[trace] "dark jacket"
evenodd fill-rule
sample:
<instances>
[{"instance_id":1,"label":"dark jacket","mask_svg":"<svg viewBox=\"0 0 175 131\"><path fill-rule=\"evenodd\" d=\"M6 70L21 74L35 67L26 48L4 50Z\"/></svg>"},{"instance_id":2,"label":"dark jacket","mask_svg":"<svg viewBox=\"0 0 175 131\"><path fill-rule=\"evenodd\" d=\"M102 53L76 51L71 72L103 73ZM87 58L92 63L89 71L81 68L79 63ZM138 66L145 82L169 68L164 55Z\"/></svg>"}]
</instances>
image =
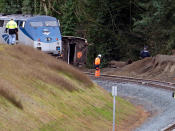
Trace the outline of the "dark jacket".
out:
<instances>
[{"instance_id":1,"label":"dark jacket","mask_svg":"<svg viewBox=\"0 0 175 131\"><path fill-rule=\"evenodd\" d=\"M9 34L15 34L19 31L18 30L17 28L13 29L9 29L7 27L5 31L7 32L7 30L9 30Z\"/></svg>"},{"instance_id":2,"label":"dark jacket","mask_svg":"<svg viewBox=\"0 0 175 131\"><path fill-rule=\"evenodd\" d=\"M150 55L149 51L145 50L142 50L140 54L140 55L142 58L149 57L150 57Z\"/></svg>"}]
</instances>

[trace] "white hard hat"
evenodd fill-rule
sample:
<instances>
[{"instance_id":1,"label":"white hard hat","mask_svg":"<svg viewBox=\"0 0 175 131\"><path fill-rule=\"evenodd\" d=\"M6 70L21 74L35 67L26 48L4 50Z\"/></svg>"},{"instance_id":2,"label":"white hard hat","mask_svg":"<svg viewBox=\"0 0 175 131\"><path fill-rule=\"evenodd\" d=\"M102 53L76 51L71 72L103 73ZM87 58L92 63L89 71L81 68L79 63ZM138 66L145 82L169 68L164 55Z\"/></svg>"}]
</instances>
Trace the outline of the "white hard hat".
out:
<instances>
[{"instance_id":1,"label":"white hard hat","mask_svg":"<svg viewBox=\"0 0 175 131\"><path fill-rule=\"evenodd\" d=\"M101 54L98 54L98 57L101 57Z\"/></svg>"}]
</instances>

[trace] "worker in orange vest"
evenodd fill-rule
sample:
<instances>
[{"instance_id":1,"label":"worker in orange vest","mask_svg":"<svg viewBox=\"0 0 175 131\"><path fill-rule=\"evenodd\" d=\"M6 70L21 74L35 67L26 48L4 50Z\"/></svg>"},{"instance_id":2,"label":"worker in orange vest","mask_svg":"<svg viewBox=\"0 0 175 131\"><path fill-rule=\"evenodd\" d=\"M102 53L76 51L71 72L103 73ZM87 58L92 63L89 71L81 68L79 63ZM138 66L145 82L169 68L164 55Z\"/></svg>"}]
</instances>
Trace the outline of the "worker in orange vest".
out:
<instances>
[{"instance_id":1,"label":"worker in orange vest","mask_svg":"<svg viewBox=\"0 0 175 131\"><path fill-rule=\"evenodd\" d=\"M95 69L96 69L95 73L95 77L99 77L100 75L100 66L101 58L101 54L99 54L95 59Z\"/></svg>"}]
</instances>

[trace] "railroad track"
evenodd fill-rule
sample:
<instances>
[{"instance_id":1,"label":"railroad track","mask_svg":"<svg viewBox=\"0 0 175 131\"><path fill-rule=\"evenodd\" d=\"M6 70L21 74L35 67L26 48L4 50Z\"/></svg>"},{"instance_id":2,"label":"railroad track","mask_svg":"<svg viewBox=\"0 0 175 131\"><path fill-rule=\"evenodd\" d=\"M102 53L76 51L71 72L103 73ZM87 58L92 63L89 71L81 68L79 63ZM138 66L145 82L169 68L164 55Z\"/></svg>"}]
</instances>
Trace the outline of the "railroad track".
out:
<instances>
[{"instance_id":1,"label":"railroad track","mask_svg":"<svg viewBox=\"0 0 175 131\"><path fill-rule=\"evenodd\" d=\"M161 130L162 131L175 131L175 124L172 124L167 127Z\"/></svg>"},{"instance_id":2,"label":"railroad track","mask_svg":"<svg viewBox=\"0 0 175 131\"><path fill-rule=\"evenodd\" d=\"M95 79L107 79L112 81L125 82L138 84L143 85L145 85L158 88L162 88L168 90L175 91L175 83L168 82L164 81L153 80L149 79L143 79L131 77L127 77L114 75L100 74L102 75L98 78ZM94 73L84 72L86 74L90 76L95 78L94 75Z\"/></svg>"},{"instance_id":3,"label":"railroad track","mask_svg":"<svg viewBox=\"0 0 175 131\"><path fill-rule=\"evenodd\" d=\"M164 81L153 80L149 79L142 79L131 77L126 77L113 75L101 74L102 75L98 78L95 78L94 73L84 72L84 73L88 75L94 79L107 80L116 81L121 83L122 82L132 83L142 85L146 85L152 87L164 89L172 91L175 91L175 83L168 82ZM172 124L168 126L161 130L162 131L175 131L175 124Z\"/></svg>"}]
</instances>

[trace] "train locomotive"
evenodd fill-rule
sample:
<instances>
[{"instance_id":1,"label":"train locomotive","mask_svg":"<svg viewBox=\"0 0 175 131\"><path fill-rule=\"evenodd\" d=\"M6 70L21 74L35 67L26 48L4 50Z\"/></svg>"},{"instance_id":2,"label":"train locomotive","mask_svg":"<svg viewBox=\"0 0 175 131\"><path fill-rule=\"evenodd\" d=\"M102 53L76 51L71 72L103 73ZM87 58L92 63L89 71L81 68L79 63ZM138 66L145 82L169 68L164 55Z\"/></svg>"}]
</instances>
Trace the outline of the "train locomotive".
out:
<instances>
[{"instance_id":1,"label":"train locomotive","mask_svg":"<svg viewBox=\"0 0 175 131\"><path fill-rule=\"evenodd\" d=\"M1 15L0 18L0 43L8 44L9 42L9 34L4 32L6 27L7 22L11 19L13 19L17 22L18 28L18 33L16 39L17 43L22 44L28 45L38 49L44 52L49 53L55 55L61 55L62 51L62 39L60 31L60 27L59 20L56 19L56 18L49 16L41 16L13 15L4 15L6 16Z\"/></svg>"}]
</instances>

